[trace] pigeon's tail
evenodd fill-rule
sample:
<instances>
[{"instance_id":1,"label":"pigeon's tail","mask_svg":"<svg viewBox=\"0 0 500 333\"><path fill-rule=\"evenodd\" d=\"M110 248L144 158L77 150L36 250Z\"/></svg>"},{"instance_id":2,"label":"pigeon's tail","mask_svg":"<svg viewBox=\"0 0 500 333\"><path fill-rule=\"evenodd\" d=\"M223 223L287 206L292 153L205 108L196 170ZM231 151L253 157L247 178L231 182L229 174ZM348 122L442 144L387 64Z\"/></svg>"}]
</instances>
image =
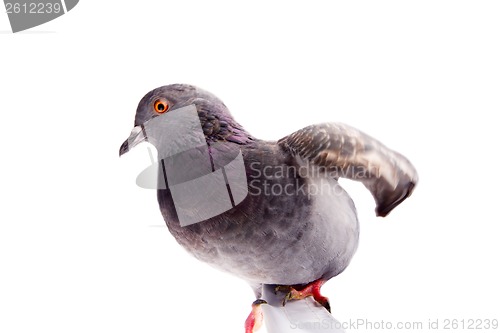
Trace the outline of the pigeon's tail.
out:
<instances>
[{"instance_id":1,"label":"pigeon's tail","mask_svg":"<svg viewBox=\"0 0 500 333\"><path fill-rule=\"evenodd\" d=\"M264 314L264 320L268 333L339 333L344 333L341 323L336 320L323 306L318 303L311 297L300 300L290 300L284 306L282 305L283 295L276 295L275 286L269 285L264 285L262 298L268 303L261 306Z\"/></svg>"}]
</instances>

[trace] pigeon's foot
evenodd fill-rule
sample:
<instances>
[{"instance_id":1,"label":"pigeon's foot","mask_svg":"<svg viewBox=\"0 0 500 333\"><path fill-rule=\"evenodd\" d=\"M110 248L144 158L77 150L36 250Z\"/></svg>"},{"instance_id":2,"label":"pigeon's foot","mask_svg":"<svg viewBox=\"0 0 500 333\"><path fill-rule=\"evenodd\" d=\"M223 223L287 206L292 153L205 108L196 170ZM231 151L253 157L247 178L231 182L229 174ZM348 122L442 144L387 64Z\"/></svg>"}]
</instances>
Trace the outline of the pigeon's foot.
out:
<instances>
[{"instance_id":1,"label":"pigeon's foot","mask_svg":"<svg viewBox=\"0 0 500 333\"><path fill-rule=\"evenodd\" d=\"M257 331L262 326L263 320L263 314L261 306L263 304L267 304L267 302L261 299L257 299L259 300L254 301L252 305L252 310L245 322L245 333L253 333Z\"/></svg>"},{"instance_id":2,"label":"pigeon's foot","mask_svg":"<svg viewBox=\"0 0 500 333\"><path fill-rule=\"evenodd\" d=\"M288 289L288 293L283 301L283 307L287 301L292 300L300 300L305 298L311 296L320 304L324 307L331 313L331 309L328 298L322 295L320 291L321 287L327 281L320 279L307 285L303 288L298 290L290 286L278 286L277 289L283 291L283 287L284 288Z\"/></svg>"}]
</instances>

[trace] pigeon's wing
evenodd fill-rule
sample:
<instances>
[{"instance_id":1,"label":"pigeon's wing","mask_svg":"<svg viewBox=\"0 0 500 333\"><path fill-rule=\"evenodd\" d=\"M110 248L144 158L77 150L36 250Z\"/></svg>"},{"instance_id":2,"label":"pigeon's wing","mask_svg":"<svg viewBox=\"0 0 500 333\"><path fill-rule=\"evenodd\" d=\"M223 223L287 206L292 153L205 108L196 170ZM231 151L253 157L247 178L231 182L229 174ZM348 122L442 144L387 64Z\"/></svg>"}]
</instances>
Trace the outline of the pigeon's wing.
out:
<instances>
[{"instance_id":1,"label":"pigeon's wing","mask_svg":"<svg viewBox=\"0 0 500 333\"><path fill-rule=\"evenodd\" d=\"M362 182L370 191L377 203L376 212L378 216L385 216L400 203L410 196L418 180L417 172L411 163L402 155L388 148L378 141L364 133L347 125L338 123L326 123L306 127L278 141L279 145L286 151L297 157L301 162L320 170L336 178L341 177Z\"/></svg>"}]
</instances>

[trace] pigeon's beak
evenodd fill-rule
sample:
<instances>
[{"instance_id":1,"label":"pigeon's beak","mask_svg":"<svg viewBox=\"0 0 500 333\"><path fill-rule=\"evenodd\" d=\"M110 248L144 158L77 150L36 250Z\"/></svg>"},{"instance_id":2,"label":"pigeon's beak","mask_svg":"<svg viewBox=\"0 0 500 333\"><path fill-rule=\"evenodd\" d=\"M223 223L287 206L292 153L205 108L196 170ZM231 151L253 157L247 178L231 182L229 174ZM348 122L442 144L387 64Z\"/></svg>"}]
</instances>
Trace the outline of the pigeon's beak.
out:
<instances>
[{"instance_id":1,"label":"pigeon's beak","mask_svg":"<svg viewBox=\"0 0 500 333\"><path fill-rule=\"evenodd\" d=\"M126 153L141 142L147 141L146 133L143 125L139 125L134 127L128 139L121 145L119 153L119 157Z\"/></svg>"}]
</instances>

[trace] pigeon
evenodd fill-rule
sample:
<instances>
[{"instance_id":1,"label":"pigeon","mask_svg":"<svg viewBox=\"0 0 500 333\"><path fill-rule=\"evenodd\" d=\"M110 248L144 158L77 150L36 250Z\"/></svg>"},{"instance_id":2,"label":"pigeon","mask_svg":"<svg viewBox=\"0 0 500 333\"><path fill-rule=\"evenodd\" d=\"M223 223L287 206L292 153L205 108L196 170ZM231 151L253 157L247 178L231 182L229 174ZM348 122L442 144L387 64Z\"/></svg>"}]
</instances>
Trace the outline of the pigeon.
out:
<instances>
[{"instance_id":1,"label":"pigeon","mask_svg":"<svg viewBox=\"0 0 500 333\"><path fill-rule=\"evenodd\" d=\"M147 93L138 104L131 136L120 147L120 157L139 143L147 141L154 145L159 155L157 199L161 213L171 234L181 246L196 258L218 269L232 274L248 282L257 298L245 323L245 333L255 332L263 323L262 305L284 306L307 298L322 306L323 310L331 311L329 300L320 291L322 285L345 270L356 251L359 239L359 224L353 200L338 182L339 177L361 182L370 192L375 200L377 216L384 217L411 195L418 181L417 172L408 159L361 131L342 123L325 123L308 126L276 141L266 141L255 138L235 120L224 103L213 94L192 85L174 84L157 88ZM185 185L196 180L196 187ZM229 197L230 205L222 204Z\"/></svg>"}]
</instances>

